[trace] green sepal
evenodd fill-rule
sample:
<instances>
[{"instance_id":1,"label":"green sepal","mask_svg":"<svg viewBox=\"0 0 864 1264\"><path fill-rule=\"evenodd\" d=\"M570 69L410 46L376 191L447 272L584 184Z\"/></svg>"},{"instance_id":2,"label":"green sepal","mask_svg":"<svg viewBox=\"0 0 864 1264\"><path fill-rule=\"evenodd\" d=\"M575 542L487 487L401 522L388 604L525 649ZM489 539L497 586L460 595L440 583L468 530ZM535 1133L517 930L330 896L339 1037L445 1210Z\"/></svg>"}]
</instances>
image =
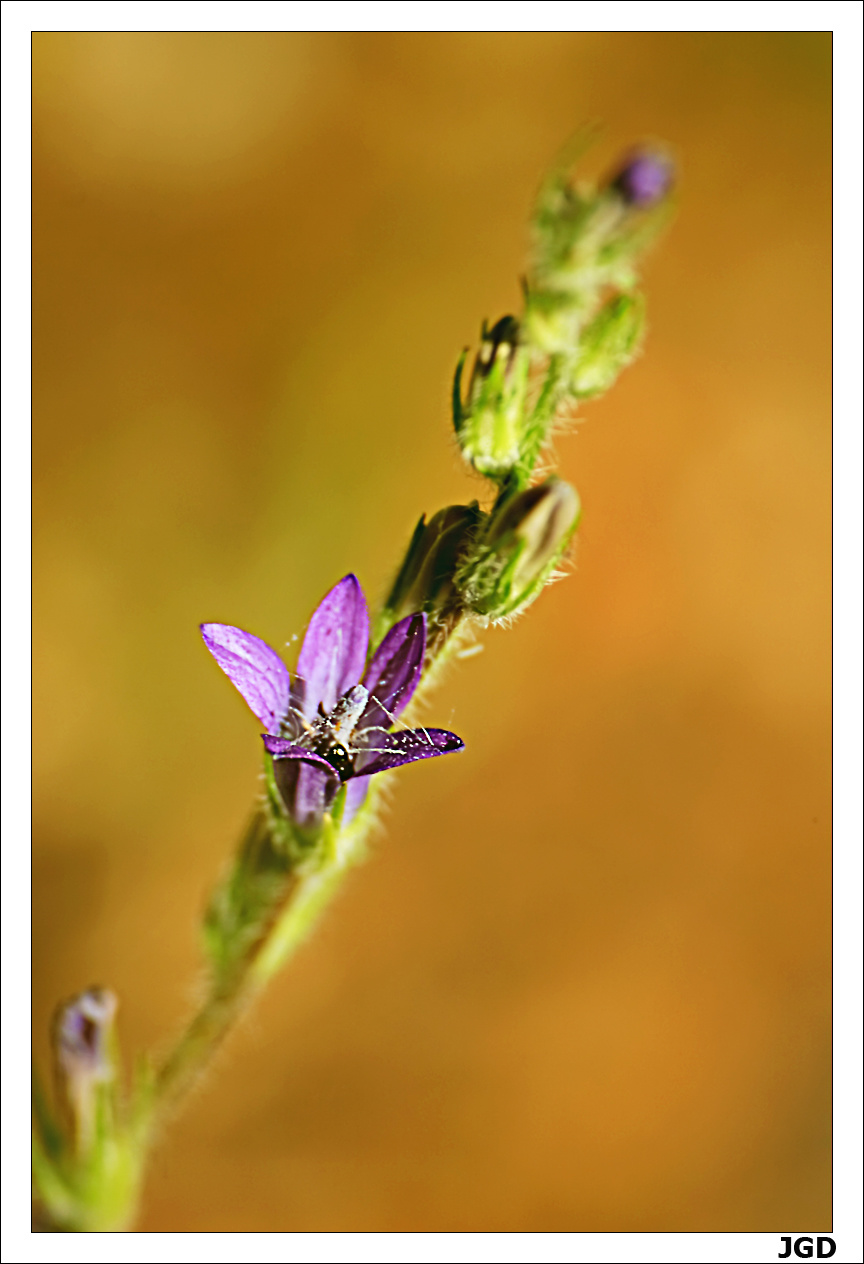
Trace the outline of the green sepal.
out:
<instances>
[{"instance_id":1,"label":"green sepal","mask_svg":"<svg viewBox=\"0 0 864 1264\"><path fill-rule=\"evenodd\" d=\"M589 399L606 391L614 382L624 367L632 361L638 350L644 327L644 301L641 294L618 294L609 300L584 330L570 370L568 387L571 393L578 399Z\"/></svg>"},{"instance_id":2,"label":"green sepal","mask_svg":"<svg viewBox=\"0 0 864 1264\"><path fill-rule=\"evenodd\" d=\"M296 832L288 815L275 778L274 760L270 752L265 749L263 761L263 771L265 787L265 801L267 821L274 846L288 855L296 841Z\"/></svg>"},{"instance_id":3,"label":"green sepal","mask_svg":"<svg viewBox=\"0 0 864 1264\"><path fill-rule=\"evenodd\" d=\"M31 1069L31 1096L33 1116L33 1125L46 1155L52 1157L58 1156L63 1148L64 1140L62 1130L51 1110L38 1070L34 1064Z\"/></svg>"},{"instance_id":4,"label":"green sepal","mask_svg":"<svg viewBox=\"0 0 864 1264\"><path fill-rule=\"evenodd\" d=\"M544 483L499 500L490 517L488 526L473 555L457 579L467 609L480 616L495 621L514 615L527 607L545 586L569 545L577 528L581 511L579 499L574 489L560 479L550 478Z\"/></svg>"},{"instance_id":5,"label":"green sepal","mask_svg":"<svg viewBox=\"0 0 864 1264\"><path fill-rule=\"evenodd\" d=\"M540 453L547 441L555 419L557 409L566 390L566 360L562 355L553 354L548 359L539 396L525 423L520 458L512 473L510 486L514 492L527 489L531 481Z\"/></svg>"},{"instance_id":6,"label":"green sepal","mask_svg":"<svg viewBox=\"0 0 864 1264\"><path fill-rule=\"evenodd\" d=\"M519 326L513 317L505 317L489 332L484 325L481 352L475 363L458 433L463 455L478 472L500 484L508 477L521 455L531 359L530 351L518 342ZM497 334L498 341L488 341Z\"/></svg>"},{"instance_id":7,"label":"green sepal","mask_svg":"<svg viewBox=\"0 0 864 1264\"><path fill-rule=\"evenodd\" d=\"M49 1152L45 1143L45 1138L39 1127L34 1124L31 1145L31 1162L33 1186L33 1196L36 1207L34 1218L36 1224L47 1229L64 1229L73 1225L78 1211L78 1200L63 1171L59 1155Z\"/></svg>"},{"instance_id":8,"label":"green sepal","mask_svg":"<svg viewBox=\"0 0 864 1264\"><path fill-rule=\"evenodd\" d=\"M344 812L347 790L347 783L342 782L335 796L329 812L329 828L337 833L341 826Z\"/></svg>"},{"instance_id":9,"label":"green sepal","mask_svg":"<svg viewBox=\"0 0 864 1264\"><path fill-rule=\"evenodd\" d=\"M460 433L465 417L462 401L461 380L469 348L465 348L461 354L455 370L452 388L452 417L454 429L457 435Z\"/></svg>"},{"instance_id":10,"label":"green sepal","mask_svg":"<svg viewBox=\"0 0 864 1264\"><path fill-rule=\"evenodd\" d=\"M453 577L485 518L476 501L468 505L453 505L439 511L427 523L424 515L417 524L406 554L383 609L376 620L371 646L376 649L387 632L400 618L422 611L431 617L451 605L453 594Z\"/></svg>"},{"instance_id":11,"label":"green sepal","mask_svg":"<svg viewBox=\"0 0 864 1264\"><path fill-rule=\"evenodd\" d=\"M396 613L400 608L412 584L421 563L421 556L427 527L425 514L422 514L413 532L408 548L384 605L385 612L391 613L392 617L387 622L387 626L376 630L376 634L372 639L375 649L396 618ZM371 646L369 652L374 652Z\"/></svg>"}]
</instances>

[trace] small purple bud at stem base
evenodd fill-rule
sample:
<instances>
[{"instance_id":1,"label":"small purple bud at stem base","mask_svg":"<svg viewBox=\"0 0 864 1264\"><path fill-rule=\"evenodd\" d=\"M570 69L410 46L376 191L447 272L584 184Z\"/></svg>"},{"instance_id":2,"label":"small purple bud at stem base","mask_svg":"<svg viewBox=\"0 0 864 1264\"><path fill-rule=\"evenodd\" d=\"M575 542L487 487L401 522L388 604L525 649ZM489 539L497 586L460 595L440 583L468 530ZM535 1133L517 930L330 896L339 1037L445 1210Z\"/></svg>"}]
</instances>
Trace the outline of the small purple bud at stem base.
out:
<instances>
[{"instance_id":1,"label":"small purple bud at stem base","mask_svg":"<svg viewBox=\"0 0 864 1264\"><path fill-rule=\"evenodd\" d=\"M97 1098L115 1077L115 1059L113 1045L113 1032L117 1001L112 992L92 987L58 1010L54 1032L54 1047L57 1072L71 1115L71 1124L77 1153L88 1153L93 1143L96 1124Z\"/></svg>"}]
</instances>

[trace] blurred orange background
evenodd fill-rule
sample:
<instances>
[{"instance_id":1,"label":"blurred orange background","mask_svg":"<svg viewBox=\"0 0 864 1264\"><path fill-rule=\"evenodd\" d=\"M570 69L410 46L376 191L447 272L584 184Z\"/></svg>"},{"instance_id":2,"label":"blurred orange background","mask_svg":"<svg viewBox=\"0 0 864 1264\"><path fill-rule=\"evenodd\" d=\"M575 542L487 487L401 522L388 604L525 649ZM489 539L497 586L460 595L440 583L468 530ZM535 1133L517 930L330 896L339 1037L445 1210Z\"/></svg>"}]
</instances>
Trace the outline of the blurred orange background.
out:
<instances>
[{"instance_id":1,"label":"blurred orange background","mask_svg":"<svg viewBox=\"0 0 864 1264\"><path fill-rule=\"evenodd\" d=\"M197 916L258 791L258 726L204 651L199 621L233 622L283 646L338 577L355 569L373 601L382 592L418 515L483 491L460 464L449 432L448 391L455 360L481 324L517 307L532 194L561 143L587 118L606 125L587 167L601 172L633 141L659 136L681 155L680 216L645 268L650 325L645 355L557 446L562 473L579 488L585 510L574 571L511 630L489 633L484 654L450 672L429 718L464 735L465 755L401 772L385 834L289 970L276 981L154 1155L142 1230L750 1230L829 1229L830 447L830 34L488 34L48 33L34 35L34 934L36 1045L43 1062L54 1003L93 982L118 990L125 1051L164 1047L197 993Z\"/></svg>"}]
</instances>

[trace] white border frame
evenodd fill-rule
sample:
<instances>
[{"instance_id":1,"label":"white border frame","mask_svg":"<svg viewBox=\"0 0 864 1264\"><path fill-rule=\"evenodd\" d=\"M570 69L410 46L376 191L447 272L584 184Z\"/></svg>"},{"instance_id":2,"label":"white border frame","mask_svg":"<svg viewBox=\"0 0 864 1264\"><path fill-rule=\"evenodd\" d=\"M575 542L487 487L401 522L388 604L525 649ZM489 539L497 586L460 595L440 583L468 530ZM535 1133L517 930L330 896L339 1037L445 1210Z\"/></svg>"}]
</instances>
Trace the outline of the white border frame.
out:
<instances>
[{"instance_id":1,"label":"white border frame","mask_svg":"<svg viewBox=\"0 0 864 1264\"><path fill-rule=\"evenodd\" d=\"M861 55L862 7L854 0L825 3L530 3L396 3L164 2L34 3L6 0L3 10L2 492L3 730L3 1022L8 1062L4 1071L3 1156L4 1260L149 1261L156 1255L179 1261L285 1260L286 1256L306 1261L615 1261L754 1261L778 1258L778 1234L662 1233L246 1234L170 1233L155 1235L31 1235L29 1231L29 1177L20 1158L28 1105L20 1086L27 1076L19 1034L29 1001L21 973L21 944L25 938L22 892L28 885L29 806L20 792L30 779L25 717L29 714L29 550L21 525L29 511L29 214L30 32L52 30L678 30L684 20L692 30L832 30L834 34L835 184L834 715L835 867L834 894L834 1239L836 1264L864 1259L861 1226L861 837L862 460L861 317Z\"/></svg>"}]
</instances>

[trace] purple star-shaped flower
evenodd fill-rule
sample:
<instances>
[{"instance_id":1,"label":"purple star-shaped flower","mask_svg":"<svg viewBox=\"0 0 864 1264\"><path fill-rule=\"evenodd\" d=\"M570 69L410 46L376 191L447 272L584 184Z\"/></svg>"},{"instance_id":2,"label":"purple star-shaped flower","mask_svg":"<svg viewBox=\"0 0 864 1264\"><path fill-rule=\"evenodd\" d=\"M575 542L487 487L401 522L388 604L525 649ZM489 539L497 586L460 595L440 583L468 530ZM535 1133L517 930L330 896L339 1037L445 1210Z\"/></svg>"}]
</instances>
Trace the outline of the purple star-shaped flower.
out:
<instances>
[{"instance_id":1,"label":"purple star-shaped flower","mask_svg":"<svg viewBox=\"0 0 864 1264\"><path fill-rule=\"evenodd\" d=\"M358 578L349 573L326 595L312 616L300 653L293 685L282 659L260 638L227 624L202 624L201 631L208 649L267 730L262 739L273 759L277 785L293 820L303 828L317 828L342 783L348 783L343 821L348 821L363 802L371 775L408 763L464 749L461 738L445 729L423 728L391 732L392 726L410 700L420 679L426 644L426 615L409 615L391 628L366 666L370 621Z\"/></svg>"}]
</instances>

